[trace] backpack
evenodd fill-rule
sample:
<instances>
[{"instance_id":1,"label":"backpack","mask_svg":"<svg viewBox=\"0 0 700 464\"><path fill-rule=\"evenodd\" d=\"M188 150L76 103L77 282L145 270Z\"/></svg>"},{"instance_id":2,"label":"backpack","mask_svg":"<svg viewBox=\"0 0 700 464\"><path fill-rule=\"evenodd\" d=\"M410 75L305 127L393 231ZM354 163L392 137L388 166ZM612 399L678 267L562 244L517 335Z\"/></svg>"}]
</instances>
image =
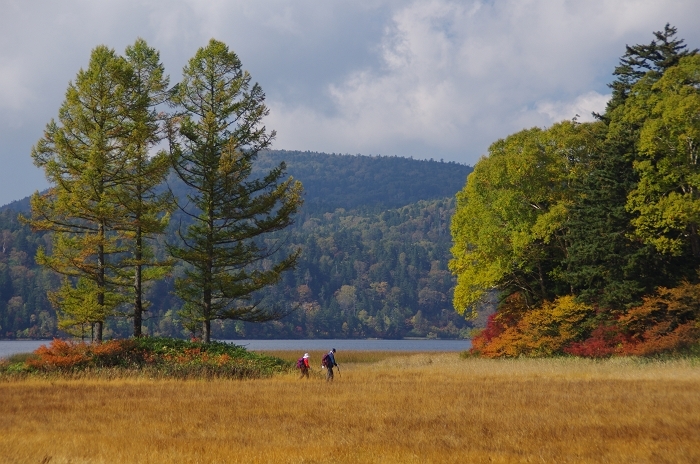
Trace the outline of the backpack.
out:
<instances>
[{"instance_id":1,"label":"backpack","mask_svg":"<svg viewBox=\"0 0 700 464\"><path fill-rule=\"evenodd\" d=\"M326 353L322 358L322 366L327 368L332 366L330 365L331 363L330 357L328 353Z\"/></svg>"},{"instance_id":2,"label":"backpack","mask_svg":"<svg viewBox=\"0 0 700 464\"><path fill-rule=\"evenodd\" d=\"M302 357L298 359L296 366L298 369L302 369L300 368L304 367L304 358Z\"/></svg>"}]
</instances>

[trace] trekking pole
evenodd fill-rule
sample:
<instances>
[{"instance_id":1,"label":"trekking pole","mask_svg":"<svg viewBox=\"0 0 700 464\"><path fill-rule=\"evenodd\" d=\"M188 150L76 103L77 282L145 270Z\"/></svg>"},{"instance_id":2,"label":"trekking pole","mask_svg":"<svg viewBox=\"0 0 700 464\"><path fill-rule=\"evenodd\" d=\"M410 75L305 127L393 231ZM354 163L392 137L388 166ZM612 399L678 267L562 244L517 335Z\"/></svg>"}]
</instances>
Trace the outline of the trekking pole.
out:
<instances>
[{"instance_id":1,"label":"trekking pole","mask_svg":"<svg viewBox=\"0 0 700 464\"><path fill-rule=\"evenodd\" d=\"M338 364L336 364L337 369L338 367L338 373L340 377L341 375L341 373L340 368Z\"/></svg>"}]
</instances>

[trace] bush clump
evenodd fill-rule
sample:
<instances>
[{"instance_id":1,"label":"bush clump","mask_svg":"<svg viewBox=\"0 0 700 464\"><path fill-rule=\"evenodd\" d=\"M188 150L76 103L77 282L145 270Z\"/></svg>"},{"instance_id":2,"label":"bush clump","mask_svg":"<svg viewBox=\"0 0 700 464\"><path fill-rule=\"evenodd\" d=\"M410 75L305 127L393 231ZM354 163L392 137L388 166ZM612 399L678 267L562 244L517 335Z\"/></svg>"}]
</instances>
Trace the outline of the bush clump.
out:
<instances>
[{"instance_id":1,"label":"bush clump","mask_svg":"<svg viewBox=\"0 0 700 464\"><path fill-rule=\"evenodd\" d=\"M281 359L251 352L240 346L221 342L204 343L177 339L144 337L135 339L112 340L101 343L86 343L55 339L48 345L43 345L28 356L11 358L0 363L0 374L50 374L79 375L92 374L111 377L134 376L145 376L155 378L231 378L242 379L266 377L293 368L292 363Z\"/></svg>"},{"instance_id":2,"label":"bush clump","mask_svg":"<svg viewBox=\"0 0 700 464\"><path fill-rule=\"evenodd\" d=\"M489 317L486 328L472 339L471 355L490 357L540 357L558 355L569 355L594 358L617 356L696 356L700 349L700 283L683 282L675 288L659 287L654 294L645 297L640 305L613 312L600 310L578 302L571 296L559 297L552 302L546 301L534 308L528 307L520 293L515 293L504 300L498 311Z\"/></svg>"}]
</instances>

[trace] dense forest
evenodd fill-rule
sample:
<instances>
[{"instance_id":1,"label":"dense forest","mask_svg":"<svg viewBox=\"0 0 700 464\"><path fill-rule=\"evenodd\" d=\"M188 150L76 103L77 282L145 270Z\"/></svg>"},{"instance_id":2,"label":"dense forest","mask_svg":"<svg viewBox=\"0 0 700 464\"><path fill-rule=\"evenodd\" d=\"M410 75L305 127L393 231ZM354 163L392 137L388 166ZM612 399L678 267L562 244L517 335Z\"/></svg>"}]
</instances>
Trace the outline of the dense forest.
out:
<instances>
[{"instance_id":1,"label":"dense forest","mask_svg":"<svg viewBox=\"0 0 700 464\"><path fill-rule=\"evenodd\" d=\"M289 174L304 185L304 204L292 226L267 239L282 239L287 249L302 249L297 268L284 274L281 284L265 290L259 295L265 305L278 307L290 314L278 321L262 323L220 321L213 324L213 336L220 339L253 338L403 337L407 336L452 338L467 336L469 325L451 308L454 278L447 269L451 241L449 226L454 209L454 195L462 187L471 168L461 164L393 157L348 155L268 150L260 153L256 169L262 172L284 160ZM35 338L62 335L57 326L56 311L47 298L47 292L58 288L61 280L57 274L36 264L34 257L40 245L48 248L51 242L48 232L35 232L18 220L18 214L29 214L29 199L21 199L0 209L0 338ZM186 337L192 334L182 326L178 316L183 303L173 294L174 278L183 268L176 266L166 278L151 283L144 294L150 305L144 316L143 329L149 335ZM130 337L132 321L126 314L117 314L106 321L105 337ZM158 239L155 254L165 255L164 242L176 241L175 230L187 217L174 211L167 236ZM187 190L172 174L162 188L170 187L181 198Z\"/></svg>"},{"instance_id":2,"label":"dense forest","mask_svg":"<svg viewBox=\"0 0 700 464\"><path fill-rule=\"evenodd\" d=\"M431 160L419 163L412 159L399 157L346 155L278 150L265 152L257 161L254 171L264 172L284 161L291 176L302 180L306 194L303 210L310 215L333 211L337 208L371 210L379 213L384 209L397 208L423 200L452 197L464 184L467 175L471 170L467 167L456 163ZM401 175L390 175L392 170L397 170Z\"/></svg>"},{"instance_id":3,"label":"dense forest","mask_svg":"<svg viewBox=\"0 0 700 464\"><path fill-rule=\"evenodd\" d=\"M675 37L676 29L668 25L648 44L628 46L613 74L612 95L605 112L597 115L595 122L564 121L548 128L529 128L491 144L488 156L479 160L458 198L451 229L455 244L450 268L458 277L454 298L456 310L467 315L474 311L475 303L497 289L500 294L499 311L490 317L486 329L473 340L474 352L489 356L546 356L566 353L587 356L622 354L648 355L697 349L700 338L700 282L698 278L700 251L700 55Z\"/></svg>"}]
</instances>

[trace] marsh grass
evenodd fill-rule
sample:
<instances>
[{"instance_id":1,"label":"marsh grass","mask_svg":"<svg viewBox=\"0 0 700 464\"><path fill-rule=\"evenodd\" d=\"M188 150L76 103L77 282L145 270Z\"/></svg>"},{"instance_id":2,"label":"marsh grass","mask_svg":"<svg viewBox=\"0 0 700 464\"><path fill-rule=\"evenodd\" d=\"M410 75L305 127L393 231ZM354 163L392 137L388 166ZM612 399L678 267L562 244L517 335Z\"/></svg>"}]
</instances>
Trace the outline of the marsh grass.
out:
<instances>
[{"instance_id":1,"label":"marsh grass","mask_svg":"<svg viewBox=\"0 0 700 464\"><path fill-rule=\"evenodd\" d=\"M35 359L36 357L35 353L28 352L30 353L19 353L13 354L4 359L5 362L9 364L20 363L24 363L29 360Z\"/></svg>"},{"instance_id":2,"label":"marsh grass","mask_svg":"<svg viewBox=\"0 0 700 464\"><path fill-rule=\"evenodd\" d=\"M498 360L462 359L456 353L388 355L371 363L369 353L361 354L351 363L349 353L337 353L343 374L330 384L318 377L300 381L295 371L257 380L149 380L144 378L63 380L24 379L0 383L0 457L5 462L192 463L227 462L255 463L270 462L293 463L358 462L406 463L481 462L626 462L651 463L700 462L700 368L694 360L643 361L629 358L594 361L567 358ZM284 359L296 359L300 353L289 353L286 358L277 352ZM320 363L320 357L313 353L312 366Z\"/></svg>"}]
</instances>

